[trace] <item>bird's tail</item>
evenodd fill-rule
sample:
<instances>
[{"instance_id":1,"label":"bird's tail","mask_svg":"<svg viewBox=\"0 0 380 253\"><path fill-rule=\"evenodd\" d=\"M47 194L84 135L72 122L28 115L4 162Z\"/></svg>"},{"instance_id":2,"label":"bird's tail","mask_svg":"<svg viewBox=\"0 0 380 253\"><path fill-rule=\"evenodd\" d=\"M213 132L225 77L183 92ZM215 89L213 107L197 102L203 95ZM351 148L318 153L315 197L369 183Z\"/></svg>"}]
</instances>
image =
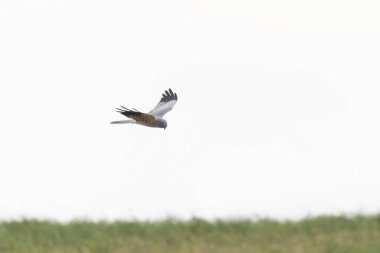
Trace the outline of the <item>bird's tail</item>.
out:
<instances>
[{"instance_id":1,"label":"bird's tail","mask_svg":"<svg viewBox=\"0 0 380 253\"><path fill-rule=\"evenodd\" d=\"M122 120L120 121L113 121L109 123L114 124L126 124L131 123L131 124L135 123L135 120Z\"/></svg>"}]
</instances>

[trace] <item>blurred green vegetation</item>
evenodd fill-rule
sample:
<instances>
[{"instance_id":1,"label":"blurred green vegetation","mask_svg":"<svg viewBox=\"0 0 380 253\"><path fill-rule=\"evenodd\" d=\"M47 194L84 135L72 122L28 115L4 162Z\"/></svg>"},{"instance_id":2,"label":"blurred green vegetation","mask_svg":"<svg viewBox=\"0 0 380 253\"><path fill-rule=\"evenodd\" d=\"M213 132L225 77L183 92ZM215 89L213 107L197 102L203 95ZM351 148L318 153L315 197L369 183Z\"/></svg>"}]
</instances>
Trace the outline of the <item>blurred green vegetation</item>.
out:
<instances>
[{"instance_id":1,"label":"blurred green vegetation","mask_svg":"<svg viewBox=\"0 0 380 253\"><path fill-rule=\"evenodd\" d=\"M380 215L367 216L359 215L350 217L342 215L343 216L323 216L311 218L306 218L300 221L285 221L281 222L269 219L260 219L256 221L246 219L208 221L196 218L186 221L169 218L161 221L131 221L95 222L83 220L78 220L67 223L61 223L54 221L24 219L26 220L8 221L0 222L0 253L115 253L219 253L302 253L380 253Z\"/></svg>"}]
</instances>

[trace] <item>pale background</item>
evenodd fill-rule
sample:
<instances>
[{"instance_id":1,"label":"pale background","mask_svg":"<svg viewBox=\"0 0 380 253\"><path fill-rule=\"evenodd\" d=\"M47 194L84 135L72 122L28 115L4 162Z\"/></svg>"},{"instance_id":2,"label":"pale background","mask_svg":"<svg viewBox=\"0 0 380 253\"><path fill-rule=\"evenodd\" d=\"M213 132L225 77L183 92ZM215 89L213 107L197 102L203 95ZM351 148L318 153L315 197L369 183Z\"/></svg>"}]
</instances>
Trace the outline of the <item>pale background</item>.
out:
<instances>
[{"instance_id":1,"label":"pale background","mask_svg":"<svg viewBox=\"0 0 380 253\"><path fill-rule=\"evenodd\" d=\"M170 215L185 219L194 216L211 219L218 218L267 216L279 219L297 219L309 215L351 213L375 213L380 211L380 10L378 1L236 1L205 0L193 1L144 0L140 1L101 1L1 0L0 9L0 219L17 219L23 217L48 218L63 220L78 218L101 219L158 219ZM179 100L174 110L167 114L168 129L152 129L134 125L110 125L109 121L124 119L113 109L120 105L148 111L157 103L162 92L170 87L178 94Z\"/></svg>"}]
</instances>

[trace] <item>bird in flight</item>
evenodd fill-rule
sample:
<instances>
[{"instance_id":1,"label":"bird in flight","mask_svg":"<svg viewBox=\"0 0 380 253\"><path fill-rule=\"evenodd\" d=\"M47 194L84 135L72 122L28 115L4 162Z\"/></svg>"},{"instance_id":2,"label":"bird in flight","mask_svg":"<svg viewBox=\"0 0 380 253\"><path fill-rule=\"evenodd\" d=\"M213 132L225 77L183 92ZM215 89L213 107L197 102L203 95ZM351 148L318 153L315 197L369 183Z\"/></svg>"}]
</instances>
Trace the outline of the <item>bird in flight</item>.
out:
<instances>
[{"instance_id":1,"label":"bird in flight","mask_svg":"<svg viewBox=\"0 0 380 253\"><path fill-rule=\"evenodd\" d=\"M111 124L123 124L128 123L137 124L150 127L162 128L166 129L167 125L167 121L163 117L166 113L172 110L178 99L176 92L175 94L170 88L163 93L161 98L159 102L151 111L147 113L143 113L135 109L131 110L122 106L120 108L116 108L117 112L118 112L127 117L131 119L128 120L112 121Z\"/></svg>"}]
</instances>

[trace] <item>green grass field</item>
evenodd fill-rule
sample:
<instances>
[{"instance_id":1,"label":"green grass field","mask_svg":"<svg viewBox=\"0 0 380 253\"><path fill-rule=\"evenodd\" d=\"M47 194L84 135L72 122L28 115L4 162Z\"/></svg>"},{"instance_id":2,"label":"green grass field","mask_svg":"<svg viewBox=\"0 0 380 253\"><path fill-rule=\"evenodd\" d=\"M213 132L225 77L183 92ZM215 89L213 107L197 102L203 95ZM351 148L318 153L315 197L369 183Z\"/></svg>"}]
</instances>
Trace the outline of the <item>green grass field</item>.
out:
<instances>
[{"instance_id":1,"label":"green grass field","mask_svg":"<svg viewBox=\"0 0 380 253\"><path fill-rule=\"evenodd\" d=\"M263 252L274 253L362 253L380 253L380 215L368 216L358 216L353 217L341 216L325 216L305 219L295 222L278 222L273 220L263 219L257 221L243 220L219 220L211 222L195 218L189 221L182 221L171 219L154 222L124 221L107 222L73 221L66 224L50 221L27 220L3 222L0 223L0 253L102 253L133 253L215 253L219 252L228 253L259 253Z\"/></svg>"}]
</instances>

